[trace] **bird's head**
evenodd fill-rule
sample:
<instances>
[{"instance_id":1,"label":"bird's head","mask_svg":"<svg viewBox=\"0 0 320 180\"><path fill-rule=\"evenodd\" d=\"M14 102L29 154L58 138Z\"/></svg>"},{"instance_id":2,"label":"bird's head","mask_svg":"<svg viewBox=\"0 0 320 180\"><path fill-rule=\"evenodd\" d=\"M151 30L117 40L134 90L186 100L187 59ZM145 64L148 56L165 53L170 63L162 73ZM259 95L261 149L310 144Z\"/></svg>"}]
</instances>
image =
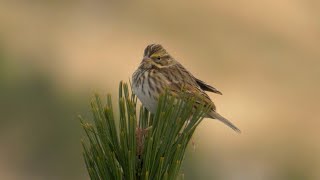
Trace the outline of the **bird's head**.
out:
<instances>
[{"instance_id":1,"label":"bird's head","mask_svg":"<svg viewBox=\"0 0 320 180\"><path fill-rule=\"evenodd\" d=\"M144 56L142 62L144 65L144 67L149 68L153 67L162 68L169 66L175 63L175 61L162 46L163 45L157 44L151 44L147 46L144 51Z\"/></svg>"}]
</instances>

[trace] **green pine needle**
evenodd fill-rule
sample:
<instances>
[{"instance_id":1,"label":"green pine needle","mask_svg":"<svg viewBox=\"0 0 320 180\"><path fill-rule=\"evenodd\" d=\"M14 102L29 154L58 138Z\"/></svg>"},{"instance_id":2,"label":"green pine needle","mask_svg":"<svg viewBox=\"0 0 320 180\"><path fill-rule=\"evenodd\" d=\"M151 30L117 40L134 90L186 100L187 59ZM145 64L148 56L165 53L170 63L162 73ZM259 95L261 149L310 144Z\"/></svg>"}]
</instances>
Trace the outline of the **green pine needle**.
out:
<instances>
[{"instance_id":1,"label":"green pine needle","mask_svg":"<svg viewBox=\"0 0 320 180\"><path fill-rule=\"evenodd\" d=\"M181 164L188 144L196 128L199 124L210 107L201 107L194 109L195 102L193 98L188 97L182 92L179 98L175 98L166 93L160 96L157 112L151 115L149 111L142 106L137 111L137 98L133 95L129 86L125 83L121 82L119 86L119 119L115 118L114 111L111 99L111 95L107 95L107 102L102 102L100 96L96 94L91 103L91 109L93 116L93 124L88 123L79 116L86 137L82 142L84 159L89 175L92 180L111 179L120 180L124 179L133 180L163 179L174 180L183 177L180 171Z\"/></svg>"}]
</instances>

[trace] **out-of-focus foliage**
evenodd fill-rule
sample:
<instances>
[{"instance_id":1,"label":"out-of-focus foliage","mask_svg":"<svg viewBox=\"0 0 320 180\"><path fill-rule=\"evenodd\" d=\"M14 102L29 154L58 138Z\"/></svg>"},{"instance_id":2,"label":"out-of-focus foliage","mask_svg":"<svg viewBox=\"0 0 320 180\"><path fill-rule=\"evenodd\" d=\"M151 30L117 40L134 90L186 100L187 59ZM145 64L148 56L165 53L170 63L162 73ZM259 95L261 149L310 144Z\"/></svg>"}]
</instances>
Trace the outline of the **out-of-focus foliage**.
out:
<instances>
[{"instance_id":1,"label":"out-of-focus foliage","mask_svg":"<svg viewBox=\"0 0 320 180\"><path fill-rule=\"evenodd\" d=\"M73 99L60 94L54 86L52 81L47 74L36 72L31 72L23 76L8 71L9 59L3 54L1 54L0 63L0 115L1 113L0 121L1 125L0 127L1 155L7 155L0 158L7 163L3 169L4 173L2 178L9 179L39 177L46 179L45 177L66 178L76 179L80 177L84 177L86 173L74 173L83 169L80 153L79 137L80 131L76 118L76 112L83 109L80 104L84 104L78 99ZM12 175L11 171L21 172ZM10 81L12 77L16 81Z\"/></svg>"}]
</instances>

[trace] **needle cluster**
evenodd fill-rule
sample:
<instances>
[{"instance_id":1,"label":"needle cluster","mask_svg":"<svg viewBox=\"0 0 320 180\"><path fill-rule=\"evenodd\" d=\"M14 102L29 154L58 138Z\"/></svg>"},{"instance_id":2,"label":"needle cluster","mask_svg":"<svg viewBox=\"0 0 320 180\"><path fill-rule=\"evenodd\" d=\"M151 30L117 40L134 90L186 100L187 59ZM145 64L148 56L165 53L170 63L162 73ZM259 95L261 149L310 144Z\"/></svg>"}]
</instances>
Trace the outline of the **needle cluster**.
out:
<instances>
[{"instance_id":1,"label":"needle cluster","mask_svg":"<svg viewBox=\"0 0 320 180\"><path fill-rule=\"evenodd\" d=\"M188 144L196 128L199 124L210 107L206 107L194 108L195 104L195 100L182 94L179 99L173 97L166 93L160 96L157 112L152 114L142 106L137 107L137 98L132 94L131 89L127 84L121 82L119 87L118 112L119 116L115 116L111 95L107 95L106 101L102 101L99 95L95 95L91 103L91 109L93 116L91 123L80 117L81 123L86 135L82 142L83 146L83 154L89 175L92 180L112 179L119 180L125 179L130 180L166 179L171 180L179 179L181 176L180 169L185 153Z\"/></svg>"}]
</instances>

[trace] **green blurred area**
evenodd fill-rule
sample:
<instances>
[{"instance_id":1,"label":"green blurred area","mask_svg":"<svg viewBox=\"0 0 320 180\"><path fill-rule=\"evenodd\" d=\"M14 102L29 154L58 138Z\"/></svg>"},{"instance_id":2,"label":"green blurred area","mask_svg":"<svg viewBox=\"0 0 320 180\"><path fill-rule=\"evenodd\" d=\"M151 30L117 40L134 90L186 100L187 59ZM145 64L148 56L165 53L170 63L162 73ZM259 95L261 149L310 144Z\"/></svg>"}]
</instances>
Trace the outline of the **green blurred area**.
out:
<instances>
[{"instance_id":1,"label":"green blurred area","mask_svg":"<svg viewBox=\"0 0 320 180\"><path fill-rule=\"evenodd\" d=\"M185 162L182 167L186 179L280 179L320 179L320 146L318 142L320 121L317 115L320 99L320 42L320 19L319 2L310 0L304 1L265 0L261 1L202 1L194 2L176 1L140 2L122 1L1 1L0 6L0 152L0 179L88 179L81 153L80 139L82 134L77 115L89 116L88 109L89 100L93 92L112 93L115 99L119 81L127 81L140 62L144 47L150 43L161 43L171 54L197 77L213 85L224 93L223 97L209 94L217 106L219 112L234 122L242 131L242 135L236 135L217 121L205 120L197 130L193 143L188 150Z\"/></svg>"},{"instance_id":2,"label":"green blurred area","mask_svg":"<svg viewBox=\"0 0 320 180\"><path fill-rule=\"evenodd\" d=\"M46 179L51 177L55 179L80 179L86 177L86 173L84 168L81 153L80 138L80 126L77 117L78 113L84 112L85 102L83 98L70 98L64 94L57 92L53 86L52 81L48 75L42 73L34 72L26 74L22 77L7 71L10 63L2 50L0 62L1 63L0 96L0 112L1 124L0 128L1 156L2 162L5 162L5 167L1 170L2 174L1 178L16 179L22 179L36 177Z\"/></svg>"}]
</instances>

